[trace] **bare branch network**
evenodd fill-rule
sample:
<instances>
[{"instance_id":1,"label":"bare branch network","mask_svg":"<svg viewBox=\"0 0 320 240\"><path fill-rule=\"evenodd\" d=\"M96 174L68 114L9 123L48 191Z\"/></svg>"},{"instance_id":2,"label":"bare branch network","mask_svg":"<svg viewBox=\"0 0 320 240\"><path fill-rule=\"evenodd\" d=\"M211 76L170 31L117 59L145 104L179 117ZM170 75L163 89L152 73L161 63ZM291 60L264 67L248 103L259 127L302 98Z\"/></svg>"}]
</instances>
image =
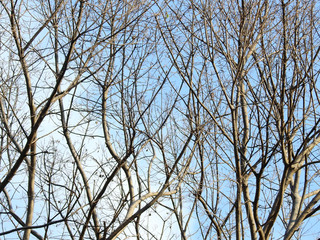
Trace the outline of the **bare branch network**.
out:
<instances>
[{"instance_id":1,"label":"bare branch network","mask_svg":"<svg viewBox=\"0 0 320 240\"><path fill-rule=\"evenodd\" d=\"M153 0L130 1L96 0L0 0L0 239L94 239L98 240L125 239L254 239L319 239L320 235L318 226L320 207L320 55L320 4L315 0L289 1L271 0L213 1Z\"/></svg>"}]
</instances>

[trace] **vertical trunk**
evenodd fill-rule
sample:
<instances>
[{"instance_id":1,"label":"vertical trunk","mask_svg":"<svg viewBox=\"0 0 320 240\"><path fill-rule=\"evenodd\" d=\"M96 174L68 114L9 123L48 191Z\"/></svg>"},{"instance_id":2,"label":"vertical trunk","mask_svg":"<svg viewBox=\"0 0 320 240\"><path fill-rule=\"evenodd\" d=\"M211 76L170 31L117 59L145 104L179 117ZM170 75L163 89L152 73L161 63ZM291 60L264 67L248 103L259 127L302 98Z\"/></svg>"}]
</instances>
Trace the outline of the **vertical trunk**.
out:
<instances>
[{"instance_id":1,"label":"vertical trunk","mask_svg":"<svg viewBox=\"0 0 320 240\"><path fill-rule=\"evenodd\" d=\"M34 209L34 201L35 195L34 197L35 188L34 190L35 184L36 162L36 144L35 140L36 138L36 134L32 143L30 150L31 157L30 162L28 168L28 175L29 173L28 180L28 204L27 215L26 219L25 226L32 226L32 222ZM30 238L31 228L25 230L23 238L24 240L28 240Z\"/></svg>"},{"instance_id":2,"label":"vertical trunk","mask_svg":"<svg viewBox=\"0 0 320 240\"><path fill-rule=\"evenodd\" d=\"M236 177L236 185L237 189L236 194L235 208L235 212L236 216L235 215L236 225L236 239L238 240L242 239L241 236L241 224L242 214L241 205L242 185L242 180L241 167L240 158L238 152L238 129L237 120L238 116L237 112L237 108L234 108L232 112L232 116L233 118L232 122L233 126L233 130L234 146L233 145L235 156Z\"/></svg>"},{"instance_id":3,"label":"vertical trunk","mask_svg":"<svg viewBox=\"0 0 320 240\"><path fill-rule=\"evenodd\" d=\"M298 216L299 216L301 201L301 197L299 193L299 185L300 181L299 181L301 173L301 170L298 170L295 175L293 180L291 193L293 201L291 210L289 223L286 229L286 236L297 220Z\"/></svg>"}]
</instances>

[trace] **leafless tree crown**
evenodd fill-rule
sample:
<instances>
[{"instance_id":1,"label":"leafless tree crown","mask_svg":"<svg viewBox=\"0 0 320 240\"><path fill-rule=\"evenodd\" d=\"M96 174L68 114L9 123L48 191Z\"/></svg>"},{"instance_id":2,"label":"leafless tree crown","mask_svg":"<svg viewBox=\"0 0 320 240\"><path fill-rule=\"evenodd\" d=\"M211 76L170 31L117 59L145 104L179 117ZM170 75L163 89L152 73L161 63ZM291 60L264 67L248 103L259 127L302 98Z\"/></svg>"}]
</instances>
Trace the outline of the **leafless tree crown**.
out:
<instances>
[{"instance_id":1,"label":"leafless tree crown","mask_svg":"<svg viewBox=\"0 0 320 240\"><path fill-rule=\"evenodd\" d=\"M320 88L319 81L320 65L320 5L316 0L302 1L285 0L199 1L167 0L116 1L108 0L0 0L0 239L182 239L319 239L320 233L318 226L320 207Z\"/></svg>"}]
</instances>

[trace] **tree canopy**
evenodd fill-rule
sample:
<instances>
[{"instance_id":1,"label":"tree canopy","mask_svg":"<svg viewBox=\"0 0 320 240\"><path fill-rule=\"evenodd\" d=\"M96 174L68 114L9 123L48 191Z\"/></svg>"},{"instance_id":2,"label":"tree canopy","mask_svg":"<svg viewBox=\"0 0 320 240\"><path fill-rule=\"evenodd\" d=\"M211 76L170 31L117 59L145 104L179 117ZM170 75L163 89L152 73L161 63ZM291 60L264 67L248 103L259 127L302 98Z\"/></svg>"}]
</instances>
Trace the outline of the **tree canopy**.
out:
<instances>
[{"instance_id":1,"label":"tree canopy","mask_svg":"<svg viewBox=\"0 0 320 240\"><path fill-rule=\"evenodd\" d=\"M79 0L0 0L0 239L206 239L320 239L320 232L316 225L319 220L320 200L320 88L319 81L320 65L320 4L315 0L289 1L279 0L206 1L160 0L123 1Z\"/></svg>"}]
</instances>

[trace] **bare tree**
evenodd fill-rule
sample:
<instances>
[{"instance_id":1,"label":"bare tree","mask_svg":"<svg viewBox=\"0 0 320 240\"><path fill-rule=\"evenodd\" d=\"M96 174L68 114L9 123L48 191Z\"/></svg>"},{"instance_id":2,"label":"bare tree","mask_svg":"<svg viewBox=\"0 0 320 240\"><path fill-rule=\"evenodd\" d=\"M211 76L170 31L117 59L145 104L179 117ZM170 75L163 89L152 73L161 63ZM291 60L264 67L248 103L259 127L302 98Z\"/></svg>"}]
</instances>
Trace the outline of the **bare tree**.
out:
<instances>
[{"instance_id":1,"label":"bare tree","mask_svg":"<svg viewBox=\"0 0 320 240\"><path fill-rule=\"evenodd\" d=\"M0 188L2 193L1 216L3 222L1 235L29 239L31 235L39 239L115 239L118 235L137 238L154 235L145 220L147 215L158 215L154 204L162 202L161 209L170 208L169 197L178 192L189 167L193 154L194 139L186 117L188 112L182 99L182 83L170 79L173 67L163 64L162 49L157 46L160 38L159 30L152 27L153 11L151 2L143 1L131 2L47 1L38 6L33 2L2 1L3 57L1 92L1 115L2 151L1 159L2 177ZM172 227L161 215L152 217L162 221L162 228ZM171 234L157 230L160 239L167 239ZM5 24L11 24L8 29Z\"/></svg>"},{"instance_id":2,"label":"bare tree","mask_svg":"<svg viewBox=\"0 0 320 240\"><path fill-rule=\"evenodd\" d=\"M199 230L204 238L216 237L220 239L230 238L243 239L249 237L245 229L250 229L250 239L268 239L272 236L287 239L300 238L303 231L304 222L316 215L319 208L319 188L317 184L318 169L319 117L317 113L319 107L318 94L317 62L319 49L319 36L317 32L317 26L319 10L316 2L246 1L208 1L171 4L166 5L169 18L163 15L163 21L158 24L174 65L183 80L190 89L197 107L192 109L196 117L193 123L201 122L201 127L197 132L200 145L196 159L199 165L195 167L193 178L197 180L193 186L195 195L202 210L208 217L208 222L195 213L199 220ZM173 28L170 21L175 23Z\"/></svg>"},{"instance_id":3,"label":"bare tree","mask_svg":"<svg viewBox=\"0 0 320 240\"><path fill-rule=\"evenodd\" d=\"M1 1L0 24L1 57L0 108L1 124L0 181L0 236L4 238L35 239L272 239L299 239L310 234L316 239L319 230L307 225L317 222L320 196L318 158L320 135L318 66L320 46L318 29L319 5L314 1L89 1L54 0L41 1Z\"/></svg>"}]
</instances>

